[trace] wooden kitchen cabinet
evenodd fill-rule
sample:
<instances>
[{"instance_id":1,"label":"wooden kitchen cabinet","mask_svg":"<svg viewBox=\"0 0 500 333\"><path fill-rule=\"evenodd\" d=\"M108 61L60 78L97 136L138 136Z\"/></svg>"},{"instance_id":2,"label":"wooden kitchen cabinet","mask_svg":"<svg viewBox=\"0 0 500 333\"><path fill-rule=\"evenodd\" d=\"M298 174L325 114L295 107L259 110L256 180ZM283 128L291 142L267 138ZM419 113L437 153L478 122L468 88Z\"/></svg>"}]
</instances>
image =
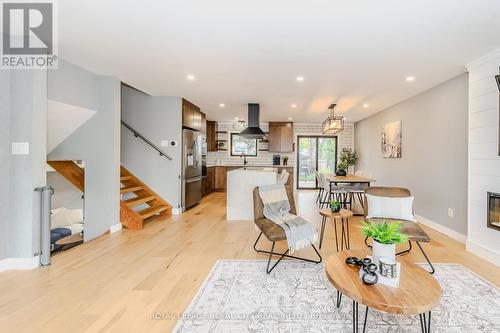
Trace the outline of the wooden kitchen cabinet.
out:
<instances>
[{"instance_id":1,"label":"wooden kitchen cabinet","mask_svg":"<svg viewBox=\"0 0 500 333\"><path fill-rule=\"evenodd\" d=\"M270 152L293 152L293 122L269 122L269 131L268 138L269 142L268 146Z\"/></svg>"},{"instance_id":2,"label":"wooden kitchen cabinet","mask_svg":"<svg viewBox=\"0 0 500 333\"><path fill-rule=\"evenodd\" d=\"M206 124L206 133L207 147L207 151L217 151L217 122L213 121L207 121Z\"/></svg>"},{"instance_id":3,"label":"wooden kitchen cabinet","mask_svg":"<svg viewBox=\"0 0 500 333\"><path fill-rule=\"evenodd\" d=\"M182 126L199 131L203 131L203 124L202 120L206 116L201 112L200 108L185 99L182 99Z\"/></svg>"},{"instance_id":4,"label":"wooden kitchen cabinet","mask_svg":"<svg viewBox=\"0 0 500 333\"><path fill-rule=\"evenodd\" d=\"M201 113L201 127L200 131L201 133L206 135L206 116L203 112L199 112Z\"/></svg>"},{"instance_id":5,"label":"wooden kitchen cabinet","mask_svg":"<svg viewBox=\"0 0 500 333\"><path fill-rule=\"evenodd\" d=\"M213 192L215 187L215 167L207 167L206 187L206 194L209 194Z\"/></svg>"},{"instance_id":6,"label":"wooden kitchen cabinet","mask_svg":"<svg viewBox=\"0 0 500 333\"><path fill-rule=\"evenodd\" d=\"M227 187L227 167L223 166L215 166L214 169L215 169L214 176L214 191L225 191Z\"/></svg>"}]
</instances>

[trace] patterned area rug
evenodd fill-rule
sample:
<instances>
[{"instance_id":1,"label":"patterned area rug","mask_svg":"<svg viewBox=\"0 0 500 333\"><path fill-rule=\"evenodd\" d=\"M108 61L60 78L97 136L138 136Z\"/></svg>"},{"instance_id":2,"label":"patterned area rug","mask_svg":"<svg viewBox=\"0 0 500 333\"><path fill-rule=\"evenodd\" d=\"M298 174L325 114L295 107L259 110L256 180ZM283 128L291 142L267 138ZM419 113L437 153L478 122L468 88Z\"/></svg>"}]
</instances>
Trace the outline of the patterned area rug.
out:
<instances>
[{"instance_id":1,"label":"patterned area rug","mask_svg":"<svg viewBox=\"0 0 500 333\"><path fill-rule=\"evenodd\" d=\"M323 265L288 260L280 263L270 275L265 274L266 260L220 260L216 264L173 332L232 332L352 332L351 301L344 296L340 309L335 307L336 291L326 277ZM460 265L450 264L435 264L436 271L435 276L441 284L443 292L440 306L433 311L431 332L500 332L500 290ZM370 310L367 325L367 332L420 332L420 322L418 316L405 316L393 315ZM361 330L364 316L364 307L360 305L359 313Z\"/></svg>"}]
</instances>

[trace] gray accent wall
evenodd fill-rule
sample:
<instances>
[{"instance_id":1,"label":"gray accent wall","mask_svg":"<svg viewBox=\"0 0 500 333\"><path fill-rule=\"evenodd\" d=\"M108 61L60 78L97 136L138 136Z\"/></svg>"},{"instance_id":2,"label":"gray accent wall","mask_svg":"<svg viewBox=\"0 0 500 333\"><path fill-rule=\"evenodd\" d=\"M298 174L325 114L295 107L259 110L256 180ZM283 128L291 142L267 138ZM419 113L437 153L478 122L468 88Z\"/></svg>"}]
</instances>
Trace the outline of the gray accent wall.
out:
<instances>
[{"instance_id":1,"label":"gray accent wall","mask_svg":"<svg viewBox=\"0 0 500 333\"><path fill-rule=\"evenodd\" d=\"M48 98L60 102L95 110L97 113L52 151L47 159L52 160L75 160L80 159L85 161L85 242L99 236L108 231L110 226L120 223L119 218L120 194L120 81L113 77L96 75L81 68L59 59L59 69L49 71L48 78Z\"/></svg>"},{"instance_id":2,"label":"gray accent wall","mask_svg":"<svg viewBox=\"0 0 500 333\"><path fill-rule=\"evenodd\" d=\"M467 181L468 113L468 74L463 74L378 113L355 124L355 148L359 158L356 170L371 171L375 180L374 186L401 186L409 188L415 197L415 210L416 214L457 232L463 235L467 235ZM383 158L381 152L381 129L384 124L398 120L402 120L402 158L396 159ZM454 218L448 217L448 208L453 208Z\"/></svg>"},{"instance_id":3,"label":"gray accent wall","mask_svg":"<svg viewBox=\"0 0 500 333\"><path fill-rule=\"evenodd\" d=\"M39 252L40 205L39 193L34 192L34 188L45 185L46 126L47 118L47 103L46 99L47 87L47 72L43 70L17 70L15 71L1 71L0 76L0 88L2 92L0 99L1 112L0 117L0 172L4 178L0 192L0 259L7 258L30 258ZM11 155L11 147L12 142L29 142L29 155Z\"/></svg>"},{"instance_id":4,"label":"gray accent wall","mask_svg":"<svg viewBox=\"0 0 500 333\"><path fill-rule=\"evenodd\" d=\"M160 147L162 141L177 141L177 146L161 147L161 149L173 157L173 161L161 156L158 152L137 137L128 129L122 126L121 131L122 138L121 147L122 164L176 209L181 203L181 185L180 181L181 167L182 119L182 99L178 97L158 96L150 96L127 86L122 86L122 120L131 126L157 146Z\"/></svg>"}]
</instances>

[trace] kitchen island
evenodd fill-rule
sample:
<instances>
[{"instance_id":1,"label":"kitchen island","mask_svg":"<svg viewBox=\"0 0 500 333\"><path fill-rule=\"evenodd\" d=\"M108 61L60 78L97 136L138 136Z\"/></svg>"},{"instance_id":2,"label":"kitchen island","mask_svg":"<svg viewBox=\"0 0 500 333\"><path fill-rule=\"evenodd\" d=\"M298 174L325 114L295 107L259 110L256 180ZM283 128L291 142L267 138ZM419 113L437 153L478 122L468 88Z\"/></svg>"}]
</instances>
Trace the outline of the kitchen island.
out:
<instances>
[{"instance_id":1,"label":"kitchen island","mask_svg":"<svg viewBox=\"0 0 500 333\"><path fill-rule=\"evenodd\" d=\"M227 220L253 220L253 189L258 186L276 184L277 180L277 169L272 167L246 167L232 170L227 172Z\"/></svg>"}]
</instances>

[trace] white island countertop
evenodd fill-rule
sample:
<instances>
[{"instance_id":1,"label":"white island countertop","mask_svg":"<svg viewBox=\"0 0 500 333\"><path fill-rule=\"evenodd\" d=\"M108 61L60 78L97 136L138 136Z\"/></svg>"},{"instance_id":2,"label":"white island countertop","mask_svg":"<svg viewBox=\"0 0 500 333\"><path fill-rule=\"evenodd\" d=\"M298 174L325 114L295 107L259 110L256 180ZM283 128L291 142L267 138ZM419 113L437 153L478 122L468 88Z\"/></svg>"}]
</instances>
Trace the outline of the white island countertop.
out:
<instances>
[{"instance_id":1,"label":"white island countertop","mask_svg":"<svg viewBox=\"0 0 500 333\"><path fill-rule=\"evenodd\" d=\"M278 169L271 167L246 167L233 170L227 172L227 220L253 220L253 189L258 186L276 184L277 175Z\"/></svg>"}]
</instances>

